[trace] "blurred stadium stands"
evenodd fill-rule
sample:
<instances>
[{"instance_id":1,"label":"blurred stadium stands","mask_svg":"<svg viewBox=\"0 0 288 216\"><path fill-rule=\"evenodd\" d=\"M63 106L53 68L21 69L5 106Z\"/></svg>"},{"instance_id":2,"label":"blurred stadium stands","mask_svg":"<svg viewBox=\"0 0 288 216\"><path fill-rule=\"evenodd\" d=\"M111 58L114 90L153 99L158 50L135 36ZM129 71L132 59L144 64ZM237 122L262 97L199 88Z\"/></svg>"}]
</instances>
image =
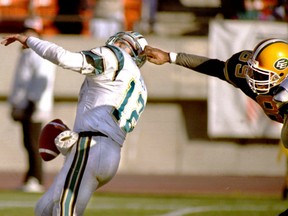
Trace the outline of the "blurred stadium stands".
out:
<instances>
[{"instance_id":1,"label":"blurred stadium stands","mask_svg":"<svg viewBox=\"0 0 288 216\"><path fill-rule=\"evenodd\" d=\"M30 6L29 0L0 0L0 32L5 33L14 33L22 31L22 29L25 18L31 15ZM57 13L57 0L39 0L35 1L34 8L33 7L34 13L41 17L43 21L45 32L43 33L50 33L55 31L53 28L53 22L55 17Z\"/></svg>"},{"instance_id":2,"label":"blurred stadium stands","mask_svg":"<svg viewBox=\"0 0 288 216\"><path fill-rule=\"evenodd\" d=\"M79 10L79 14L57 14L59 9L57 0L0 0L0 33L12 33L21 32L24 20L24 19L32 15L40 16L43 20L44 28L44 34L55 34L60 33L54 25L54 21L71 23L80 21L82 23L83 27L81 34L89 34L89 20L92 16L93 0L86 0L85 6ZM198 0L158 0L158 6L157 21L159 24L160 31L167 27L167 22L173 25L173 22L179 24L178 28L184 27L186 29L185 24L191 27L193 25L197 24L197 29L191 29L183 34L207 34L209 19L215 17L220 11L220 4L218 0L208 0L204 1ZM141 0L124 0L125 5L126 29L131 30L136 23L141 21Z\"/></svg>"}]
</instances>

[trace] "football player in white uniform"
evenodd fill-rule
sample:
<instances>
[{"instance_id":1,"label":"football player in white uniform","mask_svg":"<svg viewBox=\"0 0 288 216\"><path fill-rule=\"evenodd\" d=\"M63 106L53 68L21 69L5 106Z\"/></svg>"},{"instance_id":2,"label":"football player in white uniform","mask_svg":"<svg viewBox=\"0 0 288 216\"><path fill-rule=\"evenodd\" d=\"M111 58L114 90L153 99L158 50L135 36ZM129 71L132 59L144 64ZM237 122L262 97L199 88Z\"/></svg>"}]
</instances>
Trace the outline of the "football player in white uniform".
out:
<instances>
[{"instance_id":1,"label":"football player in white uniform","mask_svg":"<svg viewBox=\"0 0 288 216\"><path fill-rule=\"evenodd\" d=\"M79 138L76 144L68 151L64 165L51 187L38 202L35 209L35 214L43 216L47 215L83 215L90 198L94 191L111 180L116 173L119 165L121 148L124 142L127 133L132 131L145 107L147 99L147 90L139 69L146 62L146 57L143 52L147 42L143 36L136 32L119 32L108 39L105 45L85 51L77 52L71 52L64 49L56 44L33 37L29 37L19 34L6 36L1 43L6 46L17 41L30 48L44 58L64 68L72 70L86 76L80 91L76 117L73 131L79 133Z\"/></svg>"}]
</instances>

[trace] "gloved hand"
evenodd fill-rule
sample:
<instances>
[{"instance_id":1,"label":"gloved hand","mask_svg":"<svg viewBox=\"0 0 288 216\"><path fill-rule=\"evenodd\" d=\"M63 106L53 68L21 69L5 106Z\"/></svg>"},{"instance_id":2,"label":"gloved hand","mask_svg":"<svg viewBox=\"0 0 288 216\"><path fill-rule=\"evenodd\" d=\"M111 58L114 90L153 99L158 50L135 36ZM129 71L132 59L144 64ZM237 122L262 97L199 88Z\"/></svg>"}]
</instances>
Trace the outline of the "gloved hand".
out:
<instances>
[{"instance_id":1,"label":"gloved hand","mask_svg":"<svg viewBox=\"0 0 288 216\"><path fill-rule=\"evenodd\" d=\"M28 101L28 105L23 109L15 107L12 107L11 116L14 121L25 121L30 120L35 110L35 103L32 101Z\"/></svg>"}]
</instances>

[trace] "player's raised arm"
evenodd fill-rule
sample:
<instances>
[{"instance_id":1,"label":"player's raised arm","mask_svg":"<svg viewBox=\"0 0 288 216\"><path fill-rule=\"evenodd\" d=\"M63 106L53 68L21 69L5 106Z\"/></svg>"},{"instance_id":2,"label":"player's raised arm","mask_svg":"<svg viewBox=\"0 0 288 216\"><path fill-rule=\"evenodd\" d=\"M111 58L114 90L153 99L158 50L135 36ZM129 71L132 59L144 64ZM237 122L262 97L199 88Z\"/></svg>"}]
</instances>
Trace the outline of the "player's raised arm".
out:
<instances>
[{"instance_id":1,"label":"player's raised arm","mask_svg":"<svg viewBox=\"0 0 288 216\"><path fill-rule=\"evenodd\" d=\"M7 46L15 42L15 41L19 41L24 47L28 48L28 47L35 51L38 55L59 66L66 69L71 69L72 71L81 72L81 74L84 68L86 73L94 71L94 67L85 61L86 60L80 52L71 52L54 43L44 40L42 40L36 37L28 36L21 34L10 35L5 37L1 42L2 45Z\"/></svg>"},{"instance_id":2,"label":"player's raised arm","mask_svg":"<svg viewBox=\"0 0 288 216\"><path fill-rule=\"evenodd\" d=\"M27 46L26 42L28 37L26 35L22 34L12 34L14 35L10 35L3 37L3 40L1 42L2 45L7 46L15 42L15 41L19 41L24 47L28 47Z\"/></svg>"}]
</instances>

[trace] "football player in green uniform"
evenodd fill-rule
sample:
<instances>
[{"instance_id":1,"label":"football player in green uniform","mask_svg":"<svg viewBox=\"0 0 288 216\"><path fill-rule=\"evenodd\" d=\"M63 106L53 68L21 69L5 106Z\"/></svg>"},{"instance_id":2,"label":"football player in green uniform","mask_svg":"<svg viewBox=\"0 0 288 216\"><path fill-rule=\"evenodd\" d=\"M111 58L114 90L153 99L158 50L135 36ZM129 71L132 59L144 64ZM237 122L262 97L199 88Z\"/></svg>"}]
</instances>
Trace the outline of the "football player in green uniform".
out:
<instances>
[{"instance_id":1,"label":"football player in green uniform","mask_svg":"<svg viewBox=\"0 0 288 216\"><path fill-rule=\"evenodd\" d=\"M192 54L182 53L167 52L160 49L149 46L145 46L145 53L149 62L159 65L166 63L170 63L185 67L197 72L211 76L217 77L222 80L227 82L239 89L245 94L259 104L265 113L270 119L283 124L281 132L281 140L284 146L288 149L288 123L287 119L288 113L288 79L286 79L288 72L288 42L281 39L272 38L264 40L257 44L253 50L244 50L234 54L230 58L225 61L205 57ZM285 188L283 192L283 196L287 197L288 179L287 175Z\"/></svg>"}]
</instances>

